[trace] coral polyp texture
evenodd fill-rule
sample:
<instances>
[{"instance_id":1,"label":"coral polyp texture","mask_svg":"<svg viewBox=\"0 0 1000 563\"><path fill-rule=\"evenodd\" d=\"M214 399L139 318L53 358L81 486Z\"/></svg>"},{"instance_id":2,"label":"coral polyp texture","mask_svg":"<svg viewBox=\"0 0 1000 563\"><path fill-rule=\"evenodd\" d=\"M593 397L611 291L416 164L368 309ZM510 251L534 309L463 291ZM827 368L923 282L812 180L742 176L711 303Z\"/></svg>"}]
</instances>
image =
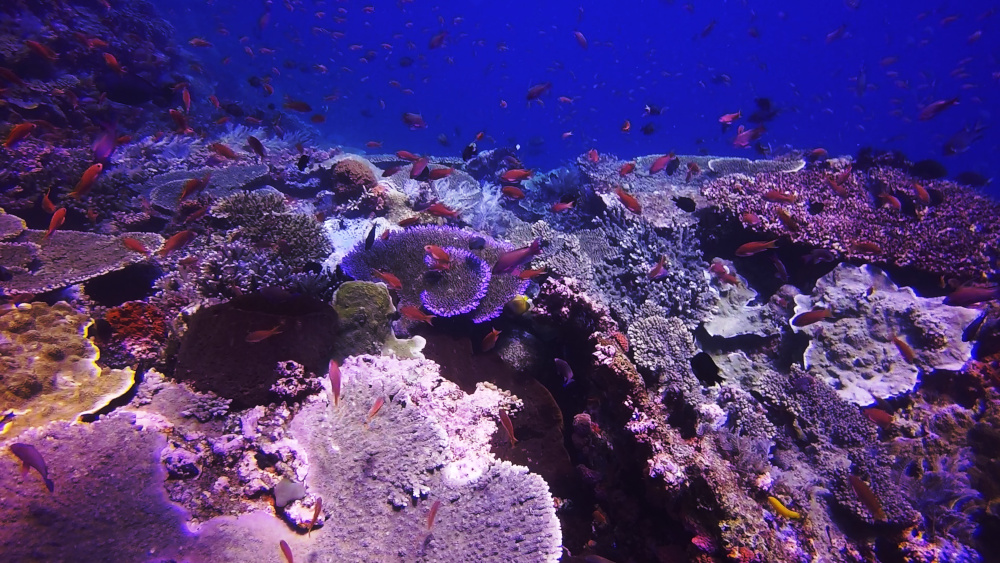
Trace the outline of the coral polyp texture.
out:
<instances>
[{"instance_id":1,"label":"coral polyp texture","mask_svg":"<svg viewBox=\"0 0 1000 563\"><path fill-rule=\"evenodd\" d=\"M377 273L391 274L400 280L400 306L426 304L429 309L443 316L471 313L474 322L483 322L497 317L507 302L524 291L529 281L517 277L517 272L492 272L492 267L502 254L513 249L511 245L497 241L491 237L451 227L422 226L391 233L386 240L376 239L368 249L365 241L360 242L343 260L340 266L347 275L357 280L384 281ZM431 268L425 260L427 244L455 250L448 268ZM477 238L483 238L483 247L472 249L469 245Z\"/></svg>"},{"instance_id":2,"label":"coral polyp texture","mask_svg":"<svg viewBox=\"0 0 1000 563\"><path fill-rule=\"evenodd\" d=\"M703 186L702 192L711 203L732 218L743 221L746 227L761 237L784 237L812 248L825 249L842 259L868 261L969 279L992 271L991 245L984 242L1000 238L1000 204L968 188L947 180L921 180L895 168L881 167L860 171L842 167L834 170L807 169L796 172L765 172L749 176L742 174L726 175Z\"/></svg>"},{"instance_id":3,"label":"coral polyp texture","mask_svg":"<svg viewBox=\"0 0 1000 563\"><path fill-rule=\"evenodd\" d=\"M962 339L962 330L980 314L974 309L944 305L941 298L932 299L918 297L912 289L897 287L882 270L869 265L858 267L840 263L832 272L819 279L811 296L796 295L796 315L822 308L828 308L834 317L802 328L812 338L804 357L805 367L814 375L834 387L845 400L861 405L871 405L876 398L883 399L911 391L918 381L918 377L933 370L959 370L970 357L972 345Z\"/></svg>"},{"instance_id":4,"label":"coral polyp texture","mask_svg":"<svg viewBox=\"0 0 1000 563\"><path fill-rule=\"evenodd\" d=\"M21 304L0 314L0 383L0 395L4 407L17 413L5 431L8 436L15 436L25 428L43 425L51 421L74 421L83 414L94 413L129 390L134 381L134 371L130 369L119 370L103 369L97 365L98 349L86 336L86 330L92 323L90 318L78 312L63 301L51 306L44 303Z\"/></svg>"}]
</instances>

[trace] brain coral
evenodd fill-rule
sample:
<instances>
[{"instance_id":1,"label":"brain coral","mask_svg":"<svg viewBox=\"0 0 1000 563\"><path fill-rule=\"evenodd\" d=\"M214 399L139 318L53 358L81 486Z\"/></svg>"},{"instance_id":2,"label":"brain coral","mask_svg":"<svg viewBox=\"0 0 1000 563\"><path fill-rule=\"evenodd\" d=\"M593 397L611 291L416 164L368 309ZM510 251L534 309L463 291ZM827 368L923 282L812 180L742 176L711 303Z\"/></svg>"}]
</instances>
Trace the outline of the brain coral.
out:
<instances>
[{"instance_id":1,"label":"brain coral","mask_svg":"<svg viewBox=\"0 0 1000 563\"><path fill-rule=\"evenodd\" d=\"M8 431L15 435L25 428L44 424L56 420L74 421L81 415L97 411L127 391L134 382L134 373L131 369L102 371L97 365L98 349L84 334L92 321L63 301L51 306L42 303L22 304L0 315L0 404L18 413Z\"/></svg>"},{"instance_id":2,"label":"brain coral","mask_svg":"<svg viewBox=\"0 0 1000 563\"><path fill-rule=\"evenodd\" d=\"M928 299L919 297L909 288L899 288L878 268L868 265L859 267L842 264L819 280L811 296L796 295L796 315L818 307L827 307L833 311L834 319L801 328L813 339L805 353L805 365L810 372L834 387L844 400L862 405L871 404L875 398L884 398L911 391L921 373L935 369L957 370L970 358L971 344L962 341L962 329L974 320L979 312L973 309L943 305L942 298ZM913 362L908 361L905 349L913 349Z\"/></svg>"},{"instance_id":3,"label":"brain coral","mask_svg":"<svg viewBox=\"0 0 1000 563\"><path fill-rule=\"evenodd\" d=\"M375 270L392 274L400 279L403 287L399 290L401 306L422 304L441 315L447 316L471 312L474 323L483 322L499 315L504 305L527 287L528 281L520 279L515 273L501 273L493 274L489 271L501 254L513 248L509 245L482 235L486 246L477 250L466 250L477 234L450 227L423 226L392 233L387 240L376 240L368 250L362 241L341 261L341 267L348 276L360 280L381 281ZM453 248L452 268L442 271L430 270L425 262L425 245L434 245Z\"/></svg>"}]
</instances>

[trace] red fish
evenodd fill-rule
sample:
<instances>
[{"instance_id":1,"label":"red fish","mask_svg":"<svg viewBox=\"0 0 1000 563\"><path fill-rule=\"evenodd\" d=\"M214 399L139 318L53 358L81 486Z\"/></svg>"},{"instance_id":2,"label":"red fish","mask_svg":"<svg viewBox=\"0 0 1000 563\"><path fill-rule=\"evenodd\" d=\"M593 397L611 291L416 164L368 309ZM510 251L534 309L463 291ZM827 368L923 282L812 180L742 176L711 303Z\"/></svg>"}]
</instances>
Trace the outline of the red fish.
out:
<instances>
[{"instance_id":1,"label":"red fish","mask_svg":"<svg viewBox=\"0 0 1000 563\"><path fill-rule=\"evenodd\" d=\"M873 407L862 409L862 413L879 427L884 428L891 426L893 422L893 415L881 409Z\"/></svg>"},{"instance_id":2,"label":"red fish","mask_svg":"<svg viewBox=\"0 0 1000 563\"><path fill-rule=\"evenodd\" d=\"M439 48L444 45L445 40L448 34L448 31L442 31L430 38L428 45L428 48L432 50Z\"/></svg>"},{"instance_id":3,"label":"red fish","mask_svg":"<svg viewBox=\"0 0 1000 563\"><path fill-rule=\"evenodd\" d=\"M751 256L767 250L776 248L777 246L778 239L764 242L759 241L746 243L737 248L735 252L736 256L745 257Z\"/></svg>"},{"instance_id":4,"label":"red fish","mask_svg":"<svg viewBox=\"0 0 1000 563\"><path fill-rule=\"evenodd\" d=\"M588 49L588 42L585 36L579 31L574 31L573 33L576 40L579 45L584 49Z\"/></svg>"},{"instance_id":5,"label":"red fish","mask_svg":"<svg viewBox=\"0 0 1000 563\"><path fill-rule=\"evenodd\" d=\"M339 365L334 359L331 359L328 368L328 374L331 384L331 389L334 400L334 405L338 406L340 397L342 377Z\"/></svg>"},{"instance_id":6,"label":"red fish","mask_svg":"<svg viewBox=\"0 0 1000 563\"><path fill-rule=\"evenodd\" d=\"M18 143L29 135L36 127L35 123L25 122L17 125L12 129L4 143L4 148L13 148Z\"/></svg>"},{"instance_id":7,"label":"red fish","mask_svg":"<svg viewBox=\"0 0 1000 563\"><path fill-rule=\"evenodd\" d=\"M632 212L637 214L641 214L642 208L637 198L627 192L619 186L615 191L623 205Z\"/></svg>"},{"instance_id":8,"label":"red fish","mask_svg":"<svg viewBox=\"0 0 1000 563\"><path fill-rule=\"evenodd\" d=\"M391 288L398 291L402 289L402 284L398 277L391 273L378 270L373 270L374 274L385 282Z\"/></svg>"},{"instance_id":9,"label":"red fish","mask_svg":"<svg viewBox=\"0 0 1000 563\"><path fill-rule=\"evenodd\" d=\"M418 322L425 322L428 324L433 326L432 320L436 317L423 312L420 308L413 305L405 305L399 308L400 313L406 318Z\"/></svg>"},{"instance_id":10,"label":"red fish","mask_svg":"<svg viewBox=\"0 0 1000 563\"><path fill-rule=\"evenodd\" d=\"M51 190L47 190L47 192L43 196L41 203L41 206L44 212L48 214L51 214L55 212L56 208L51 200L50 201L49 195Z\"/></svg>"},{"instance_id":11,"label":"red fish","mask_svg":"<svg viewBox=\"0 0 1000 563\"><path fill-rule=\"evenodd\" d=\"M210 95L208 98L211 104L217 109L221 109L221 105L219 99L214 95Z\"/></svg>"},{"instance_id":12,"label":"red fish","mask_svg":"<svg viewBox=\"0 0 1000 563\"><path fill-rule=\"evenodd\" d=\"M420 223L420 216L412 216L403 219L398 222L399 226L404 228L410 226L415 225Z\"/></svg>"},{"instance_id":13,"label":"red fish","mask_svg":"<svg viewBox=\"0 0 1000 563\"><path fill-rule=\"evenodd\" d=\"M622 176L632 173L635 169L636 166L634 162L627 162L620 167L619 174Z\"/></svg>"},{"instance_id":14,"label":"red fish","mask_svg":"<svg viewBox=\"0 0 1000 563\"><path fill-rule=\"evenodd\" d=\"M253 136L247 136L247 143L251 148L262 160L266 158L266 152L264 147L260 140Z\"/></svg>"},{"instance_id":15,"label":"red fish","mask_svg":"<svg viewBox=\"0 0 1000 563\"><path fill-rule=\"evenodd\" d=\"M495 345L501 332L493 328L483 339L481 345L481 351L485 352L489 351L494 348Z\"/></svg>"},{"instance_id":16,"label":"red fish","mask_svg":"<svg viewBox=\"0 0 1000 563\"><path fill-rule=\"evenodd\" d=\"M917 118L922 121L931 119L950 107L957 104L959 100L958 96L954 98L936 101L922 108Z\"/></svg>"},{"instance_id":17,"label":"red fish","mask_svg":"<svg viewBox=\"0 0 1000 563\"><path fill-rule=\"evenodd\" d=\"M207 173L203 178L192 178L186 181L183 185L179 200L181 202L191 195L201 192L203 190L208 186L211 175L211 173Z\"/></svg>"},{"instance_id":18,"label":"red fish","mask_svg":"<svg viewBox=\"0 0 1000 563\"><path fill-rule=\"evenodd\" d=\"M946 297L943 302L947 305L958 306L967 306L982 302L1000 298L1000 286L987 287L968 286L957 289Z\"/></svg>"},{"instance_id":19,"label":"red fish","mask_svg":"<svg viewBox=\"0 0 1000 563\"><path fill-rule=\"evenodd\" d=\"M19 443L15 443L10 446L10 451L22 461L22 479L27 475L30 468L34 468L40 475L46 487L50 492L54 492L54 484L52 480L48 478L47 466L43 458L34 446L27 444Z\"/></svg>"},{"instance_id":20,"label":"red fish","mask_svg":"<svg viewBox=\"0 0 1000 563\"><path fill-rule=\"evenodd\" d=\"M791 320L791 325L798 327L804 327L815 323L825 319L832 318L834 313L828 308L819 308L798 315Z\"/></svg>"},{"instance_id":21,"label":"red fish","mask_svg":"<svg viewBox=\"0 0 1000 563\"><path fill-rule=\"evenodd\" d=\"M573 208L575 202L571 201L569 202L558 202L552 205L551 210L556 213L564 212L569 210Z\"/></svg>"},{"instance_id":22,"label":"red fish","mask_svg":"<svg viewBox=\"0 0 1000 563\"><path fill-rule=\"evenodd\" d=\"M776 203L793 203L797 201L797 195L789 193L785 193L777 190L772 189L767 191L762 194L762 199L769 202Z\"/></svg>"},{"instance_id":23,"label":"red fish","mask_svg":"<svg viewBox=\"0 0 1000 563\"><path fill-rule=\"evenodd\" d=\"M58 55L52 49L33 40L27 40L23 42L30 50L52 62L56 61L58 59Z\"/></svg>"},{"instance_id":24,"label":"red fish","mask_svg":"<svg viewBox=\"0 0 1000 563\"><path fill-rule=\"evenodd\" d=\"M499 412L499 416L502 424L509 437L512 447L516 445L517 441L514 435L514 431L511 419L510 418L506 411L501 409Z\"/></svg>"},{"instance_id":25,"label":"red fish","mask_svg":"<svg viewBox=\"0 0 1000 563\"><path fill-rule=\"evenodd\" d=\"M589 149L585 155L587 160L592 163L598 163L600 159L599 152L595 149Z\"/></svg>"},{"instance_id":26,"label":"red fish","mask_svg":"<svg viewBox=\"0 0 1000 563\"><path fill-rule=\"evenodd\" d=\"M70 196L76 199L80 199L90 191L97 177L103 169L103 164L97 163L90 166L84 173Z\"/></svg>"},{"instance_id":27,"label":"red fish","mask_svg":"<svg viewBox=\"0 0 1000 563\"><path fill-rule=\"evenodd\" d=\"M867 241L859 241L851 244L851 249L856 252L863 254L882 254L882 247L876 243Z\"/></svg>"},{"instance_id":28,"label":"red fish","mask_svg":"<svg viewBox=\"0 0 1000 563\"><path fill-rule=\"evenodd\" d=\"M533 173L531 170L519 169L510 169L500 175L500 179L505 182L512 183L516 183L522 181L531 177Z\"/></svg>"},{"instance_id":29,"label":"red fish","mask_svg":"<svg viewBox=\"0 0 1000 563\"><path fill-rule=\"evenodd\" d=\"M190 113L191 101L191 96L189 90L185 87L182 92L182 101L184 105L185 109L185 113Z\"/></svg>"},{"instance_id":30,"label":"red fish","mask_svg":"<svg viewBox=\"0 0 1000 563\"><path fill-rule=\"evenodd\" d=\"M876 521L882 521L886 520L886 515L877 497L868 484L858 477L852 474L848 476L848 480L858 497L867 508Z\"/></svg>"},{"instance_id":31,"label":"red fish","mask_svg":"<svg viewBox=\"0 0 1000 563\"><path fill-rule=\"evenodd\" d=\"M525 193L517 186L510 185L508 186L504 186L500 189L502 194L515 200L519 200L525 198Z\"/></svg>"},{"instance_id":32,"label":"red fish","mask_svg":"<svg viewBox=\"0 0 1000 563\"><path fill-rule=\"evenodd\" d=\"M528 263L535 256L541 253L541 239L537 238L530 245L521 248L506 252L499 257L492 270L493 274L509 273L521 266Z\"/></svg>"},{"instance_id":33,"label":"red fish","mask_svg":"<svg viewBox=\"0 0 1000 563\"><path fill-rule=\"evenodd\" d=\"M428 163L428 159L425 157L414 161L411 168L410 177L412 179L419 177L424 171L427 167Z\"/></svg>"},{"instance_id":34,"label":"red fish","mask_svg":"<svg viewBox=\"0 0 1000 563\"><path fill-rule=\"evenodd\" d=\"M366 418L366 424L371 422L371 421L377 414L383 406L385 402L384 396L379 396L375 401L373 405L369 411Z\"/></svg>"},{"instance_id":35,"label":"red fish","mask_svg":"<svg viewBox=\"0 0 1000 563\"><path fill-rule=\"evenodd\" d=\"M164 244L158 252L159 256L163 257L171 252L182 248L191 242L197 234L189 230L185 230L177 233L169 238Z\"/></svg>"},{"instance_id":36,"label":"red fish","mask_svg":"<svg viewBox=\"0 0 1000 563\"><path fill-rule=\"evenodd\" d=\"M442 248L438 246L434 245L425 245L424 249L427 254L431 256L432 259L439 262L450 262L451 259L449 254Z\"/></svg>"},{"instance_id":37,"label":"red fish","mask_svg":"<svg viewBox=\"0 0 1000 563\"><path fill-rule=\"evenodd\" d=\"M408 151L400 150L395 153L398 158L412 162L414 162L420 159L419 156Z\"/></svg>"},{"instance_id":38,"label":"red fish","mask_svg":"<svg viewBox=\"0 0 1000 563\"><path fill-rule=\"evenodd\" d=\"M283 333L284 322L278 322L280 323L273 328L269 329L264 329L251 332L246 336L245 341L249 343L257 343L269 338L272 336Z\"/></svg>"},{"instance_id":39,"label":"red fish","mask_svg":"<svg viewBox=\"0 0 1000 563\"><path fill-rule=\"evenodd\" d=\"M685 182L689 182L695 176L701 172L700 168L696 162L691 161L687 163L687 172Z\"/></svg>"},{"instance_id":40,"label":"red fish","mask_svg":"<svg viewBox=\"0 0 1000 563\"><path fill-rule=\"evenodd\" d=\"M432 529L435 519L436 515L441 507L441 500L435 500L430 509L428 514L427 521L427 529L428 531Z\"/></svg>"},{"instance_id":41,"label":"red fish","mask_svg":"<svg viewBox=\"0 0 1000 563\"><path fill-rule=\"evenodd\" d=\"M766 130L761 126L756 127L752 129L746 130L742 125L737 129L737 134L732 143L736 148L745 148L749 147L751 142L761 137Z\"/></svg>"},{"instance_id":42,"label":"red fish","mask_svg":"<svg viewBox=\"0 0 1000 563\"><path fill-rule=\"evenodd\" d=\"M731 124L735 121L741 118L741 111L737 111L739 112L724 114L718 119L719 123L727 125Z\"/></svg>"},{"instance_id":43,"label":"red fish","mask_svg":"<svg viewBox=\"0 0 1000 563\"><path fill-rule=\"evenodd\" d=\"M64 224L66 215L66 208L59 208L53 213L47 233L44 235L43 240L49 238L55 230L56 230Z\"/></svg>"},{"instance_id":44,"label":"red fish","mask_svg":"<svg viewBox=\"0 0 1000 563\"><path fill-rule=\"evenodd\" d=\"M428 180L438 180L449 176L453 173L454 169L450 167L445 168L437 168L430 171L428 175Z\"/></svg>"},{"instance_id":45,"label":"red fish","mask_svg":"<svg viewBox=\"0 0 1000 563\"><path fill-rule=\"evenodd\" d=\"M519 272L518 277L522 279L530 279L546 273L547 273L547 269L527 269Z\"/></svg>"},{"instance_id":46,"label":"red fish","mask_svg":"<svg viewBox=\"0 0 1000 563\"><path fill-rule=\"evenodd\" d=\"M667 166L675 157L674 152L669 154L665 155L658 158L651 164L649 171L650 174L654 174L664 170Z\"/></svg>"},{"instance_id":47,"label":"red fish","mask_svg":"<svg viewBox=\"0 0 1000 563\"><path fill-rule=\"evenodd\" d=\"M287 98L283 104L284 108L303 113L307 113L312 111L312 107L307 103L303 101Z\"/></svg>"},{"instance_id":48,"label":"red fish","mask_svg":"<svg viewBox=\"0 0 1000 563\"><path fill-rule=\"evenodd\" d=\"M177 127L176 132L182 134L188 134L195 132L189 126L187 118L183 113L175 109L170 109L168 113L174 121Z\"/></svg>"},{"instance_id":49,"label":"red fish","mask_svg":"<svg viewBox=\"0 0 1000 563\"><path fill-rule=\"evenodd\" d=\"M526 98L529 102L538 99L552 88L552 82L544 82L532 86L527 90Z\"/></svg>"},{"instance_id":50,"label":"red fish","mask_svg":"<svg viewBox=\"0 0 1000 563\"><path fill-rule=\"evenodd\" d=\"M456 211L451 209L445 205L439 202L430 205L426 210L429 213L436 216L441 217L457 218L460 214Z\"/></svg>"},{"instance_id":51,"label":"red fish","mask_svg":"<svg viewBox=\"0 0 1000 563\"><path fill-rule=\"evenodd\" d=\"M119 63L115 56L110 53L106 52L102 54L106 64L110 68L115 72L120 75L125 75L125 70Z\"/></svg>"},{"instance_id":52,"label":"red fish","mask_svg":"<svg viewBox=\"0 0 1000 563\"><path fill-rule=\"evenodd\" d=\"M307 527L307 536L310 534L315 525L318 521L319 517L322 512L322 497L318 497L315 504L312 518L309 523Z\"/></svg>"},{"instance_id":53,"label":"red fish","mask_svg":"<svg viewBox=\"0 0 1000 563\"><path fill-rule=\"evenodd\" d=\"M427 128L427 123L420 114L408 112L402 114L402 121L412 130Z\"/></svg>"},{"instance_id":54,"label":"red fish","mask_svg":"<svg viewBox=\"0 0 1000 563\"><path fill-rule=\"evenodd\" d=\"M151 254L150 252L142 242L134 238L128 237L122 239L123 244L127 249L150 256Z\"/></svg>"},{"instance_id":55,"label":"red fish","mask_svg":"<svg viewBox=\"0 0 1000 563\"><path fill-rule=\"evenodd\" d=\"M666 258L665 255L661 255L658 263L653 266L647 274L647 278L650 280L655 280L662 279L668 273L665 267Z\"/></svg>"},{"instance_id":56,"label":"red fish","mask_svg":"<svg viewBox=\"0 0 1000 563\"><path fill-rule=\"evenodd\" d=\"M224 144L220 143L212 143L209 147L209 149L221 156L228 159L233 160L237 160L240 158L238 156L231 148Z\"/></svg>"},{"instance_id":57,"label":"red fish","mask_svg":"<svg viewBox=\"0 0 1000 563\"><path fill-rule=\"evenodd\" d=\"M294 563L293 555L290 547L285 540L279 540L279 546L285 558L287 563Z\"/></svg>"},{"instance_id":58,"label":"red fish","mask_svg":"<svg viewBox=\"0 0 1000 563\"><path fill-rule=\"evenodd\" d=\"M189 44L194 47L212 47L213 44L201 38L196 37L189 40Z\"/></svg>"},{"instance_id":59,"label":"red fish","mask_svg":"<svg viewBox=\"0 0 1000 563\"><path fill-rule=\"evenodd\" d=\"M920 184L916 182L912 182L912 186L917 196L917 200L924 205L928 205L930 202L930 195L928 191Z\"/></svg>"},{"instance_id":60,"label":"red fish","mask_svg":"<svg viewBox=\"0 0 1000 563\"><path fill-rule=\"evenodd\" d=\"M629 132L631 128L631 124L629 120L626 119L621 127L621 131L624 132Z\"/></svg>"}]
</instances>

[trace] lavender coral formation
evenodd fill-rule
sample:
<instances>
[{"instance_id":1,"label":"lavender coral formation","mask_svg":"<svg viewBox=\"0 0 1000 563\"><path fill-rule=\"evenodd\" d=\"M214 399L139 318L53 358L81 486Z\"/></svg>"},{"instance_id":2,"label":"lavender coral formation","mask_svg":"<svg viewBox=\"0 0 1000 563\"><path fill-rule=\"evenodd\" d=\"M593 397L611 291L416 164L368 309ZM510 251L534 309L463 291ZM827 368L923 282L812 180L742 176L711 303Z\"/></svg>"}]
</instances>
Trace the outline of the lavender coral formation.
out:
<instances>
[{"instance_id":1,"label":"lavender coral formation","mask_svg":"<svg viewBox=\"0 0 1000 563\"><path fill-rule=\"evenodd\" d=\"M377 240L367 249L363 241L342 260L341 267L348 276L361 280L382 281L375 271L391 274L401 280L400 306L426 304L446 317L471 311L473 322L483 322L496 317L508 301L523 291L528 284L514 273L491 273L492 266L501 255L513 248L509 245L484 236L485 246L480 249L466 250L477 234L449 227L426 227L408 228L401 232L391 234L387 240ZM459 251L452 259L452 267L442 270L430 270L425 262L426 245L450 247Z\"/></svg>"},{"instance_id":2,"label":"lavender coral formation","mask_svg":"<svg viewBox=\"0 0 1000 563\"><path fill-rule=\"evenodd\" d=\"M894 168L872 168L864 172L851 171L849 165L833 172L811 169L792 173L766 172L749 177L740 174L724 176L704 186L703 193L719 209L732 218L739 218L760 238L785 236L809 247L829 250L839 257L915 268L934 274L953 275L968 279L991 271L990 249L981 241L1000 237L1000 205L966 187L944 180L922 181ZM965 227L971 224L979 226L974 231ZM781 211L792 219L781 219Z\"/></svg>"},{"instance_id":3,"label":"lavender coral formation","mask_svg":"<svg viewBox=\"0 0 1000 563\"><path fill-rule=\"evenodd\" d=\"M899 288L880 269L870 266L856 267L842 263L818 281L812 296L797 295L795 313L801 314L816 308L830 308L836 319L803 327L812 339L803 361L810 372L834 387L848 401L862 405L910 391L917 383L919 374L936 369L957 370L969 359L972 345L962 342L961 329L976 318L977 312L972 309L943 305L942 300L917 297L911 288Z\"/></svg>"}]
</instances>

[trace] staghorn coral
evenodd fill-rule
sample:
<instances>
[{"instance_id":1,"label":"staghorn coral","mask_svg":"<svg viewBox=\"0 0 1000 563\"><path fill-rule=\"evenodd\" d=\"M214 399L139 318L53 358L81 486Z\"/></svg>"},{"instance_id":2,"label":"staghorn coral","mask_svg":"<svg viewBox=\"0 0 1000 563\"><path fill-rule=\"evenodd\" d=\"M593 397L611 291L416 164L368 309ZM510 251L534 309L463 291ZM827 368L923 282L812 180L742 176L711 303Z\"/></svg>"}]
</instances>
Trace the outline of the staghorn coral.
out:
<instances>
[{"instance_id":1,"label":"staghorn coral","mask_svg":"<svg viewBox=\"0 0 1000 563\"><path fill-rule=\"evenodd\" d=\"M761 173L750 177L739 175L724 176L704 186L702 192L721 212L735 219L751 212L761 220L758 224L748 226L758 239L788 237L794 242L832 251L838 257L914 268L929 273L970 279L991 271L991 247L1000 234L1000 205L971 189L946 180L920 181L897 169L876 167L862 172L854 171L839 185L845 194L841 197L829 183L835 176L821 170L807 169L792 173ZM767 202L762 195L771 190L795 195L796 201L789 203ZM779 209L788 213L799 225L797 230L789 230L777 215ZM930 193L929 201L922 204L913 186L917 181ZM885 204L878 194L887 194L900 201L900 210Z\"/></svg>"},{"instance_id":2,"label":"staghorn coral","mask_svg":"<svg viewBox=\"0 0 1000 563\"><path fill-rule=\"evenodd\" d=\"M976 318L977 310L943 305L942 300L917 297L911 288L898 288L881 269L868 265L857 268L843 263L818 281L812 296L796 295L796 315L818 307L829 307L835 316L833 320L800 328L812 338L804 356L804 365L812 373L834 387L841 396L855 404L868 405L876 398L885 398L912 390L920 374L935 369L958 370L970 356L972 345L962 342L961 329ZM904 348L910 348L915 355L912 363L907 360Z\"/></svg>"},{"instance_id":3,"label":"staghorn coral","mask_svg":"<svg viewBox=\"0 0 1000 563\"><path fill-rule=\"evenodd\" d=\"M499 257L513 247L484 236L486 246L480 250L464 251L476 234L449 227L423 226L392 234L387 240L376 240L368 250L363 241L341 261L341 269L353 279L379 281L375 269L392 274L401 279L400 306L427 303L444 313L457 314L471 311L473 321L479 323L495 318L510 299L524 291L528 283L513 273L492 274L489 270ZM430 271L426 263L424 246L429 244L463 250L459 257L453 260L452 268L444 271ZM461 259L465 252L469 253L469 260Z\"/></svg>"},{"instance_id":4,"label":"staghorn coral","mask_svg":"<svg viewBox=\"0 0 1000 563\"><path fill-rule=\"evenodd\" d=\"M26 428L58 420L74 421L82 415L96 412L127 391L133 385L135 374L131 369L117 370L103 370L97 365L98 349L84 334L93 321L86 315L80 314L64 301L51 306L42 303L22 304L0 315L0 397L5 408L18 412L7 431L13 437Z\"/></svg>"},{"instance_id":5,"label":"staghorn coral","mask_svg":"<svg viewBox=\"0 0 1000 563\"><path fill-rule=\"evenodd\" d=\"M11 280L0 281L0 291L11 294L40 293L82 282L147 259L145 255L125 247L123 239L127 237L139 240L149 251L154 251L162 245L164 239L155 233L123 233L121 237L74 231L56 231L46 239L46 231L26 230L8 242L0 243L0 262L4 263L12 274Z\"/></svg>"}]
</instances>

